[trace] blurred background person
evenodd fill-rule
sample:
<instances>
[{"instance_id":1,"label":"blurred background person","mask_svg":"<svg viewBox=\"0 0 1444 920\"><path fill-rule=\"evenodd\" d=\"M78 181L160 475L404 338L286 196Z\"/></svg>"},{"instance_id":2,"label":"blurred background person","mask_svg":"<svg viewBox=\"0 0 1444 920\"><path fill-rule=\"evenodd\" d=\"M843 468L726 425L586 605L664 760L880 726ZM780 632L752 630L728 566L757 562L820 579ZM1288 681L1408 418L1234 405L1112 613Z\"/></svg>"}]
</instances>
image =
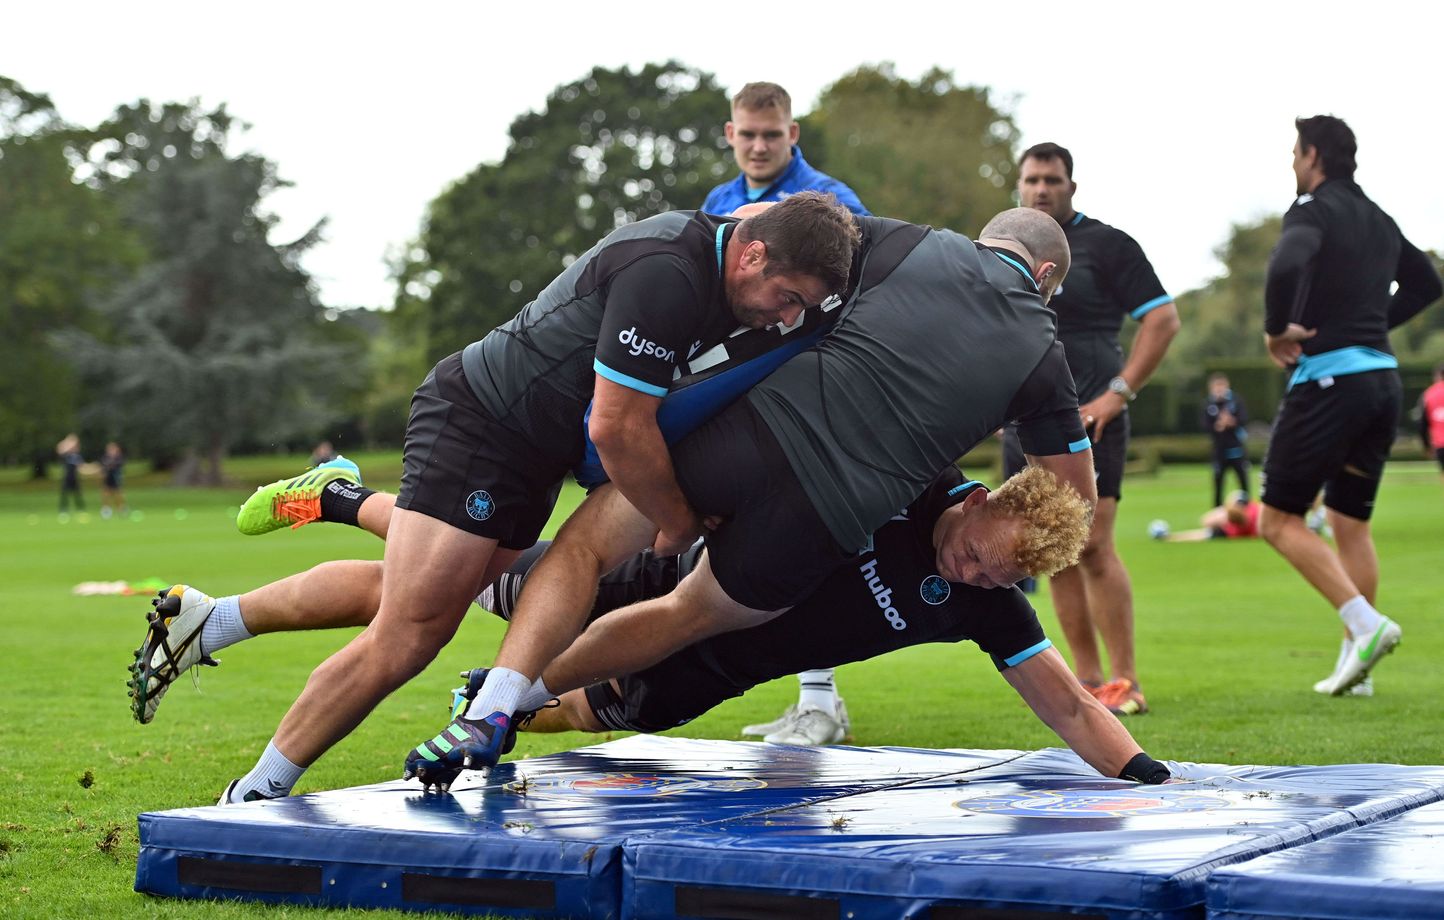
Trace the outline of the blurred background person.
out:
<instances>
[{"instance_id":1,"label":"blurred background person","mask_svg":"<svg viewBox=\"0 0 1444 920\"><path fill-rule=\"evenodd\" d=\"M128 513L123 491L123 471L125 463L125 455L120 445L115 440L107 443L100 464L102 475L102 499L101 514L102 518L110 518L113 512L118 512L123 516Z\"/></svg>"},{"instance_id":2,"label":"blurred background person","mask_svg":"<svg viewBox=\"0 0 1444 920\"><path fill-rule=\"evenodd\" d=\"M1435 366L1432 385L1425 390L1420 399L1420 409L1421 435L1427 452L1432 452L1440 466L1442 476L1444 476L1444 362Z\"/></svg>"},{"instance_id":3,"label":"blurred background person","mask_svg":"<svg viewBox=\"0 0 1444 920\"><path fill-rule=\"evenodd\" d=\"M62 474L59 501L59 514L67 514L73 504L75 510L84 511L84 503L79 476L85 460L80 452L80 440L76 434L70 433L57 444L56 453L62 465Z\"/></svg>"},{"instance_id":4,"label":"blurred background person","mask_svg":"<svg viewBox=\"0 0 1444 920\"><path fill-rule=\"evenodd\" d=\"M1215 507L1224 505L1223 482L1231 469L1237 477L1239 489L1247 499L1249 492L1249 465L1245 449L1247 416L1244 401L1231 390L1229 378L1224 373L1213 373L1208 380L1208 394L1202 410L1202 425L1210 437L1212 447L1213 503Z\"/></svg>"}]
</instances>

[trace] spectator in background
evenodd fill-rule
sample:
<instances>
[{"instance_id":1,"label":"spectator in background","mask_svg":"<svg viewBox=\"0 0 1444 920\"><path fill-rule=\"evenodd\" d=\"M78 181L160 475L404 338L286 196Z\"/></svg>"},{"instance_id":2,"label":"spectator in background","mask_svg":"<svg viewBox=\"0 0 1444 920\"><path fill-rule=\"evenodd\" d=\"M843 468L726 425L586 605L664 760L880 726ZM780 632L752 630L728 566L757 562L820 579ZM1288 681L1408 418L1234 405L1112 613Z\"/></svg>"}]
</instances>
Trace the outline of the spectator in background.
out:
<instances>
[{"instance_id":1,"label":"spectator in background","mask_svg":"<svg viewBox=\"0 0 1444 920\"><path fill-rule=\"evenodd\" d=\"M782 196L800 191L830 192L853 213L868 214L854 191L845 184L813 168L804 160L798 142L801 128L792 116L790 95L776 83L755 82L746 84L732 99L732 119L725 124L725 135L741 172L736 178L714 188L705 199L701 210L715 214L730 214L741 206L755 202L778 201Z\"/></svg>"},{"instance_id":2,"label":"spectator in background","mask_svg":"<svg viewBox=\"0 0 1444 920\"><path fill-rule=\"evenodd\" d=\"M79 477L84 460L80 452L80 440L76 434L70 433L57 444L56 452L63 467L59 501L59 513L66 514L73 503L75 510L84 511L84 502Z\"/></svg>"},{"instance_id":3,"label":"spectator in background","mask_svg":"<svg viewBox=\"0 0 1444 920\"><path fill-rule=\"evenodd\" d=\"M1247 438L1246 426L1247 418L1244 401L1231 390L1229 378L1224 373L1213 373L1208 380L1208 395L1203 406L1202 425L1210 436L1212 444L1213 494L1213 506L1223 506L1223 483L1227 472L1231 470L1236 474L1240 488L1246 499L1249 494L1249 466L1244 444Z\"/></svg>"},{"instance_id":4,"label":"spectator in background","mask_svg":"<svg viewBox=\"0 0 1444 920\"><path fill-rule=\"evenodd\" d=\"M123 516L128 512L123 491L123 470L125 463L125 455L118 442L112 441L107 443L100 465L102 473L102 499L101 514L102 518L109 518L116 510Z\"/></svg>"},{"instance_id":5,"label":"spectator in background","mask_svg":"<svg viewBox=\"0 0 1444 920\"><path fill-rule=\"evenodd\" d=\"M830 192L854 214L868 215L857 194L847 185L815 169L804 160L798 143L801 128L792 116L790 94L776 83L756 82L746 84L732 99L732 118L723 129L740 171L738 177L711 190L701 208L709 213L728 214L745 205L779 200L783 195L800 191ZM836 688L834 670L829 668L799 673L799 700L773 721L745 725L741 734L764 737L768 742L815 746L843 742L851 728L845 705Z\"/></svg>"},{"instance_id":6,"label":"spectator in background","mask_svg":"<svg viewBox=\"0 0 1444 920\"><path fill-rule=\"evenodd\" d=\"M1444 476L1444 362L1434 368L1434 381L1430 387L1425 390L1420 399L1421 415L1421 433L1426 451L1432 451L1441 468L1441 476Z\"/></svg>"}]
</instances>

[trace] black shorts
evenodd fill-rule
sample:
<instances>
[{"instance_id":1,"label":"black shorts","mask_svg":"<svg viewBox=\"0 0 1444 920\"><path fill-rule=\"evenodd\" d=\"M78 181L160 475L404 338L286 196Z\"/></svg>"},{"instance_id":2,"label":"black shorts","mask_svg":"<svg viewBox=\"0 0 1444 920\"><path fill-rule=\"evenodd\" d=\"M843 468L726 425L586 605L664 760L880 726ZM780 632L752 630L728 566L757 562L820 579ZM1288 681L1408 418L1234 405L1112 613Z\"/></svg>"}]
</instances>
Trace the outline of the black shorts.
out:
<instances>
[{"instance_id":1,"label":"black shorts","mask_svg":"<svg viewBox=\"0 0 1444 920\"><path fill-rule=\"evenodd\" d=\"M1365 521L1370 517L1382 472L1396 433L1402 397L1400 377L1393 369L1338 376L1326 387L1317 380L1298 384L1284 394L1264 462L1262 501L1267 505L1290 514L1304 515L1322 487L1327 507Z\"/></svg>"},{"instance_id":2,"label":"black shorts","mask_svg":"<svg viewBox=\"0 0 1444 920\"><path fill-rule=\"evenodd\" d=\"M743 398L677 444L671 452L678 482L689 503L702 514L722 516L725 522L706 538L708 560L721 587L733 601L755 610L774 610L791 606L811 593L835 568L855 557L857 552L841 548L813 506L771 431Z\"/></svg>"},{"instance_id":3,"label":"black shorts","mask_svg":"<svg viewBox=\"0 0 1444 920\"><path fill-rule=\"evenodd\" d=\"M570 462L549 456L521 435L497 422L481 405L465 380L459 352L439 362L415 393L405 438L403 476L396 506L421 513L470 533L494 539L506 549L525 549L535 543L550 516Z\"/></svg>"},{"instance_id":4,"label":"black shorts","mask_svg":"<svg viewBox=\"0 0 1444 920\"><path fill-rule=\"evenodd\" d=\"M1442 470L1444 470L1444 447L1435 448L1435 456Z\"/></svg>"},{"instance_id":5,"label":"black shorts","mask_svg":"<svg viewBox=\"0 0 1444 920\"><path fill-rule=\"evenodd\" d=\"M587 686L584 692L588 704L597 720L610 730L658 733L685 724L700 716L726 700L741 696L744 690L731 685L706 672L677 673L675 668L667 667L670 658L659 667L650 668L639 674L625 676L616 680L620 693L613 689L611 680Z\"/></svg>"},{"instance_id":6,"label":"black shorts","mask_svg":"<svg viewBox=\"0 0 1444 920\"><path fill-rule=\"evenodd\" d=\"M1121 487L1131 429L1129 415L1125 410L1104 428L1102 441L1092 444L1098 499L1111 498L1121 501ZM1004 476L1009 477L1024 469L1026 462L1016 426L1009 425L1005 430L1004 443Z\"/></svg>"}]
</instances>

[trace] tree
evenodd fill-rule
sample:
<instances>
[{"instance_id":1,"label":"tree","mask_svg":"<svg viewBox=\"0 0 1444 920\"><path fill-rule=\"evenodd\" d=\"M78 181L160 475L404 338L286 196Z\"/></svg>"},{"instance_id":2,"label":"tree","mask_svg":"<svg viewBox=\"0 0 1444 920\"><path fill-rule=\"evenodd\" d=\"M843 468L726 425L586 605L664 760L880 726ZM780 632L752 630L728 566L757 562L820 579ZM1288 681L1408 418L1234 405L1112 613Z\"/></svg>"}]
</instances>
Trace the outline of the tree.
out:
<instances>
[{"instance_id":1,"label":"tree","mask_svg":"<svg viewBox=\"0 0 1444 920\"><path fill-rule=\"evenodd\" d=\"M1011 206L1017 144L1021 136L1009 112L995 104L987 87L959 87L950 72L934 68L913 83L897 77L892 64L859 67L825 89L815 110L803 120L803 141L810 160L854 188L872 213L953 229L972 236L996 213Z\"/></svg>"},{"instance_id":2,"label":"tree","mask_svg":"<svg viewBox=\"0 0 1444 920\"><path fill-rule=\"evenodd\" d=\"M157 106L143 100L120 108L100 131L106 140L94 149L90 163L94 182L113 198L124 222L144 240L150 257L134 274L97 301L97 311L109 322L107 334L74 331L61 337L77 358L94 398L85 411L92 418L125 428L149 450L179 456L176 481L218 483L226 450L239 440L278 443L315 430L331 418L337 384L360 372L357 350L323 329L323 310L298 259L320 237L321 224L293 242L273 246L267 238L275 219L261 208L263 197L282 185L271 162L255 155L229 156L225 147L234 123L223 107L207 112L193 103Z\"/></svg>"},{"instance_id":3,"label":"tree","mask_svg":"<svg viewBox=\"0 0 1444 920\"><path fill-rule=\"evenodd\" d=\"M87 300L138 261L142 254L136 238L119 226L114 207L99 191L75 180L73 165L94 140L89 133L65 123L46 95L27 92L18 82L0 76L0 325L6 332L0 339L0 459L49 456L57 439L78 425L77 406L85 399L74 371L49 338L57 330L76 327L98 331L99 323Z\"/></svg>"},{"instance_id":4,"label":"tree","mask_svg":"<svg viewBox=\"0 0 1444 920\"><path fill-rule=\"evenodd\" d=\"M646 65L638 71L595 68L586 77L553 90L543 111L525 113L511 125L509 150L501 164L481 164L433 201L419 243L398 262L396 323L408 334L420 338L427 365L472 341L515 314L571 261L619 225L665 211L699 206L707 191L731 172L731 158L721 134L729 102L709 74L672 62Z\"/></svg>"}]
</instances>

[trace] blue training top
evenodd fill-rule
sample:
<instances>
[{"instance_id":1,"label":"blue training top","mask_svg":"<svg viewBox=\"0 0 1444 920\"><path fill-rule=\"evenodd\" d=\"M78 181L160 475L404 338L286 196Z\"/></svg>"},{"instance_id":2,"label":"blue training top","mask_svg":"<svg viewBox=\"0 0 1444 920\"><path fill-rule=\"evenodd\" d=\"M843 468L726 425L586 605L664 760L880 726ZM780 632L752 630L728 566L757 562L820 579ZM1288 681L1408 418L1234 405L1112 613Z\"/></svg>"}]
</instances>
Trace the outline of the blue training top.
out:
<instances>
[{"instance_id":1,"label":"blue training top","mask_svg":"<svg viewBox=\"0 0 1444 920\"><path fill-rule=\"evenodd\" d=\"M708 195L701 210L711 214L729 214L741 206L756 202L776 201L785 195L803 191L817 191L831 193L846 207L857 215L869 215L856 193L844 183L814 168L805 161L799 146L794 145L791 149L792 156L788 168L769 186L756 196L750 194L745 175L739 172L735 179L714 188Z\"/></svg>"}]
</instances>

